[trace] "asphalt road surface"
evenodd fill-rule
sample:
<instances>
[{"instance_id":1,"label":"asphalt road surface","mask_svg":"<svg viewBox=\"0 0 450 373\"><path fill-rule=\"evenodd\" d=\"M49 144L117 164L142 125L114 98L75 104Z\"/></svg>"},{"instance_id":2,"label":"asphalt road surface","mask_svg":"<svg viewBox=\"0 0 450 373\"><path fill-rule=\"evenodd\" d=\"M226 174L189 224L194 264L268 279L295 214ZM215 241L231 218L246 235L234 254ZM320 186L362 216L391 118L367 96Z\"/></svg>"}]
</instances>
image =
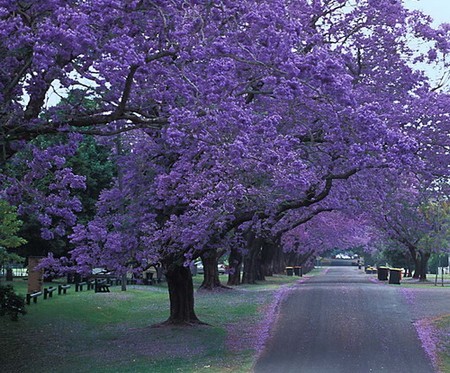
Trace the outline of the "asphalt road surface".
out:
<instances>
[{"instance_id":1,"label":"asphalt road surface","mask_svg":"<svg viewBox=\"0 0 450 373\"><path fill-rule=\"evenodd\" d=\"M281 304L279 317L269 340L254 369L255 373L286 373L290 372L309 373L364 373L368 372L423 373L434 372L431 362L422 347L412 321L412 316L404 299L394 286L385 286L371 282L368 276L354 267L330 267L323 274L313 277L293 290Z\"/></svg>"}]
</instances>

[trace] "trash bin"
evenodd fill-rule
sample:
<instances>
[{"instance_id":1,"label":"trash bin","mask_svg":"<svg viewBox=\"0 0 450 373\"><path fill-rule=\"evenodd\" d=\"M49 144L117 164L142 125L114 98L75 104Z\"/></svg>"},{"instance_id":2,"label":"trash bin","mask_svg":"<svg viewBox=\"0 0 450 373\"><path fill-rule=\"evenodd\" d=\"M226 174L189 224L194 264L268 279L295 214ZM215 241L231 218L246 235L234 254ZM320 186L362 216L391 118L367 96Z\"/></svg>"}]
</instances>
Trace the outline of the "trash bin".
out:
<instances>
[{"instance_id":1,"label":"trash bin","mask_svg":"<svg viewBox=\"0 0 450 373\"><path fill-rule=\"evenodd\" d=\"M378 267L377 271L378 275L378 280L383 281L387 281L388 279L389 272L389 268L387 267Z\"/></svg>"},{"instance_id":2,"label":"trash bin","mask_svg":"<svg viewBox=\"0 0 450 373\"><path fill-rule=\"evenodd\" d=\"M371 274L375 273L374 268L370 266L367 266L365 269L365 273L367 274Z\"/></svg>"},{"instance_id":3,"label":"trash bin","mask_svg":"<svg viewBox=\"0 0 450 373\"><path fill-rule=\"evenodd\" d=\"M294 270L294 268L292 267L286 267L286 272L287 276L293 276Z\"/></svg>"},{"instance_id":4,"label":"trash bin","mask_svg":"<svg viewBox=\"0 0 450 373\"><path fill-rule=\"evenodd\" d=\"M300 276L300 278L303 274L302 267L300 266L295 266L293 270L294 270L294 274L297 276Z\"/></svg>"},{"instance_id":5,"label":"trash bin","mask_svg":"<svg viewBox=\"0 0 450 373\"><path fill-rule=\"evenodd\" d=\"M389 271L389 284L400 284L400 282L402 275L402 269L396 268L390 268Z\"/></svg>"}]
</instances>

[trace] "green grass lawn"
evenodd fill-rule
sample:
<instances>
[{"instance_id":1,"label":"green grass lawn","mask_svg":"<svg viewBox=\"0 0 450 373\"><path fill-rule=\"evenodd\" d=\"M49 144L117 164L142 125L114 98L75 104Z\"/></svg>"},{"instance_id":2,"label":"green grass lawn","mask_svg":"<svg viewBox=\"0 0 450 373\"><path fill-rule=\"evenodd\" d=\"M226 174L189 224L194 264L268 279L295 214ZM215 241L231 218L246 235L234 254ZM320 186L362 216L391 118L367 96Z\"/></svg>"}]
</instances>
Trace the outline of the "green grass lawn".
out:
<instances>
[{"instance_id":1,"label":"green grass lawn","mask_svg":"<svg viewBox=\"0 0 450 373\"><path fill-rule=\"evenodd\" d=\"M436 320L434 323L435 328L438 330L438 336L439 340L438 353L440 369L440 372L445 373L450 373L450 315L447 315Z\"/></svg>"},{"instance_id":2,"label":"green grass lawn","mask_svg":"<svg viewBox=\"0 0 450 373\"><path fill-rule=\"evenodd\" d=\"M427 278L426 281L419 281L418 279L414 279L410 277L402 277L401 281L401 285L408 287L416 287L420 288L427 287L442 287L442 279L440 275L437 280L438 281L435 281L436 279L434 274L427 274ZM450 287L450 275L444 275L444 287Z\"/></svg>"},{"instance_id":3,"label":"green grass lawn","mask_svg":"<svg viewBox=\"0 0 450 373\"><path fill-rule=\"evenodd\" d=\"M153 327L169 318L169 304L166 284L154 286L128 286L127 292L121 292L119 287L111 287L111 293L95 293L91 290L76 293L72 287L65 296L54 293L53 298L44 301L41 296L37 303L27 307L28 314L17 322L11 322L6 317L0 318L0 369L3 373L14 372L175 372L249 372L258 349L255 342L258 337L258 329L263 317L263 310L272 300L275 292L280 286L298 281L299 277L275 276L258 285L244 286L218 292L195 292L195 307L198 317L210 325L197 327ZM16 279L14 286L16 292L26 295L26 281ZM198 275L193 279L197 287L201 281L202 276ZM226 277L222 275L221 281L226 284Z\"/></svg>"}]
</instances>

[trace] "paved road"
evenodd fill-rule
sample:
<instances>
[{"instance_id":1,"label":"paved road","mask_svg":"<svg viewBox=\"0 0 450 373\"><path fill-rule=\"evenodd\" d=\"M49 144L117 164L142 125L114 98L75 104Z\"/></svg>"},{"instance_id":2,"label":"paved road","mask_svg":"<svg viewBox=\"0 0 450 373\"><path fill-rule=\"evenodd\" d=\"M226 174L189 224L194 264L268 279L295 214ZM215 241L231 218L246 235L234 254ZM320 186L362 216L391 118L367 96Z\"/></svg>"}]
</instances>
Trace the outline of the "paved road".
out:
<instances>
[{"instance_id":1,"label":"paved road","mask_svg":"<svg viewBox=\"0 0 450 373\"><path fill-rule=\"evenodd\" d=\"M272 335L255 367L255 373L286 373L290 372L311 373L363 373L367 372L400 373L428 373L434 371L430 361L421 346L412 321L412 317L404 298L395 287L372 283L365 274L353 267L331 267L323 274L312 278L300 285L282 302L280 315Z\"/></svg>"}]
</instances>

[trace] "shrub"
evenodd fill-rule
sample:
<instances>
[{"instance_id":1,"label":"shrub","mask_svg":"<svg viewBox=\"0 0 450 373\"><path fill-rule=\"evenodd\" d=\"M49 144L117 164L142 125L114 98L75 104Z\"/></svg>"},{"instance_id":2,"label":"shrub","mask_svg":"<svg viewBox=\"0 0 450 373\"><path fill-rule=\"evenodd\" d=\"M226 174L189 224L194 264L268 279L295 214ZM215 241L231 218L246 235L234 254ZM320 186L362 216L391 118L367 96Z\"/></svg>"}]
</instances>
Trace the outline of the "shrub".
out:
<instances>
[{"instance_id":1,"label":"shrub","mask_svg":"<svg viewBox=\"0 0 450 373\"><path fill-rule=\"evenodd\" d=\"M23 298L14 293L13 288L10 284L6 286L0 286L0 316L9 315L12 321L18 321L18 315L21 314L23 315L26 314L25 303Z\"/></svg>"}]
</instances>

